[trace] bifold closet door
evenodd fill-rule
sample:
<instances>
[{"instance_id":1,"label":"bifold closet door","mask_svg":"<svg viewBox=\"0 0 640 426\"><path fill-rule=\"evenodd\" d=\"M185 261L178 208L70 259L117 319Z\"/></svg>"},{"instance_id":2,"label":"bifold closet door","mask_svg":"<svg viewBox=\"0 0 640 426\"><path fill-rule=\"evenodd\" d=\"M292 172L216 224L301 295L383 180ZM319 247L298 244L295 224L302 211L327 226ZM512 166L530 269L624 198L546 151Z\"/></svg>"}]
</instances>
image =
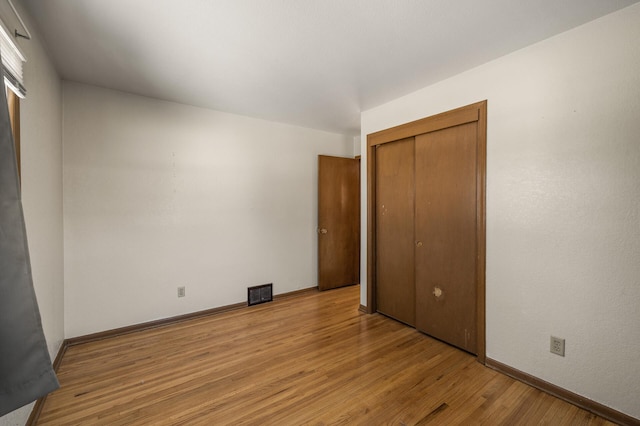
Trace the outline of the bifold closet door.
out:
<instances>
[{"instance_id":1,"label":"bifold closet door","mask_svg":"<svg viewBox=\"0 0 640 426\"><path fill-rule=\"evenodd\" d=\"M377 243L376 264L377 278L376 283L377 311L412 326L415 326L415 306L414 240L414 138L410 138L379 145L376 149L376 229Z\"/></svg>"},{"instance_id":2,"label":"bifold closet door","mask_svg":"<svg viewBox=\"0 0 640 426\"><path fill-rule=\"evenodd\" d=\"M475 354L477 353L476 244L476 158L477 123L473 122L421 135L415 137L415 241L416 328L421 331Z\"/></svg>"}]
</instances>

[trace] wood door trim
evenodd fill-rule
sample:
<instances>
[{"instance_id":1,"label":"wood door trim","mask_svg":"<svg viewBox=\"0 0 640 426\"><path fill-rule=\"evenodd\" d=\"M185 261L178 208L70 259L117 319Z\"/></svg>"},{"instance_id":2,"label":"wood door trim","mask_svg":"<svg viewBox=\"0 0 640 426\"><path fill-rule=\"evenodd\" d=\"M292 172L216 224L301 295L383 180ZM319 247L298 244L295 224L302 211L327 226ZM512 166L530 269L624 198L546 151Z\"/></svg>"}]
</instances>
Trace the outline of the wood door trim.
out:
<instances>
[{"instance_id":1,"label":"wood door trim","mask_svg":"<svg viewBox=\"0 0 640 426\"><path fill-rule=\"evenodd\" d=\"M401 139L407 138L422 134L477 121L479 120L479 105L481 102L453 110L383 130L367 135L368 145L373 146L391 142Z\"/></svg>"},{"instance_id":2,"label":"wood door trim","mask_svg":"<svg viewBox=\"0 0 640 426\"><path fill-rule=\"evenodd\" d=\"M375 146L368 144L367 149L367 301L366 312L371 314L376 312L377 305L375 292L376 256L375 252L376 242L376 235L375 231L376 227L376 195L375 175L376 167Z\"/></svg>"},{"instance_id":3,"label":"wood door trim","mask_svg":"<svg viewBox=\"0 0 640 426\"><path fill-rule=\"evenodd\" d=\"M485 327L486 317L486 289L485 285L486 269L486 140L487 102L486 100L478 104L477 141L477 154L476 158L477 164L476 170L477 174L476 179L477 188L476 193L476 218L477 222L476 247L477 259L476 263L477 303L477 347L478 353L477 358L480 363L485 364L486 360L486 331Z\"/></svg>"},{"instance_id":4,"label":"wood door trim","mask_svg":"<svg viewBox=\"0 0 640 426\"><path fill-rule=\"evenodd\" d=\"M376 312L376 235L375 231L376 215L376 146L386 143L470 122L477 122L477 180L477 200L476 204L477 214L477 232L476 236L477 252L477 269L476 276L477 298L477 361L483 364L486 362L486 333L485 322L486 318L485 307L486 296L485 285L486 253L486 140L487 100L479 102L419 120L397 126L367 135L367 294L367 303L366 312L370 314Z\"/></svg>"}]
</instances>

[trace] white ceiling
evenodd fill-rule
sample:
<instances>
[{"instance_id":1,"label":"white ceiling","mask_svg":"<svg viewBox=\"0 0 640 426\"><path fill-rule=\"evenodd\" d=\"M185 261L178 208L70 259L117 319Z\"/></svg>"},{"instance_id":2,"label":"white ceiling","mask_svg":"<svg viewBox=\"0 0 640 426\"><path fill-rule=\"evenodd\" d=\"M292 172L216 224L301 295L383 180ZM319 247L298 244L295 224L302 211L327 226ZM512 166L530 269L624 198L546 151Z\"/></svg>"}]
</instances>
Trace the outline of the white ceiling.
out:
<instances>
[{"instance_id":1,"label":"white ceiling","mask_svg":"<svg viewBox=\"0 0 640 426\"><path fill-rule=\"evenodd\" d=\"M640 0L48 0L23 0L33 16L62 78L177 102L313 128L354 135L359 133L361 112L450 76L634 3Z\"/></svg>"}]
</instances>

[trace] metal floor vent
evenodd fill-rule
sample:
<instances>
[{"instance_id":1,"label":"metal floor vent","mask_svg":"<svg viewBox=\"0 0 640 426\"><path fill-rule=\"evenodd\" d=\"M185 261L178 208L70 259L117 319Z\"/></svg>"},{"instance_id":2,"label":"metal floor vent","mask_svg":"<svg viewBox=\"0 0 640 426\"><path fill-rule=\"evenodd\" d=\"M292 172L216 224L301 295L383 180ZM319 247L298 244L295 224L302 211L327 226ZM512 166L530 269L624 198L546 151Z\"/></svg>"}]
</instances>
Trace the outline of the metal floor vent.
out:
<instances>
[{"instance_id":1,"label":"metal floor vent","mask_svg":"<svg viewBox=\"0 0 640 426\"><path fill-rule=\"evenodd\" d=\"M251 287L248 288L248 306L250 306L258 304L272 301L273 299L272 283L267 284Z\"/></svg>"}]
</instances>

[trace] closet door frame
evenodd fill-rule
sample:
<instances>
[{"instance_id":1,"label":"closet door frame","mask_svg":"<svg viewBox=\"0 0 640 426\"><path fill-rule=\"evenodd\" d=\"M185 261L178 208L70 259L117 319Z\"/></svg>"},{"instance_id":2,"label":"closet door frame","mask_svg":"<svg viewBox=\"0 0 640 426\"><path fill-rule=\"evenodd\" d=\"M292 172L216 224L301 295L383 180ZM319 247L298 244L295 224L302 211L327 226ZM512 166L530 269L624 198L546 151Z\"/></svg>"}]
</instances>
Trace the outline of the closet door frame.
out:
<instances>
[{"instance_id":1,"label":"closet door frame","mask_svg":"<svg viewBox=\"0 0 640 426\"><path fill-rule=\"evenodd\" d=\"M475 278L477 293L477 360L484 365L486 359L485 326L485 301L486 297L485 286L486 251L486 138L487 100L380 131L367 135L367 295L367 302L366 313L373 313L377 311L376 300L376 159L376 146L415 136L472 122L477 122L477 126L476 209L476 247L477 265Z\"/></svg>"}]
</instances>

